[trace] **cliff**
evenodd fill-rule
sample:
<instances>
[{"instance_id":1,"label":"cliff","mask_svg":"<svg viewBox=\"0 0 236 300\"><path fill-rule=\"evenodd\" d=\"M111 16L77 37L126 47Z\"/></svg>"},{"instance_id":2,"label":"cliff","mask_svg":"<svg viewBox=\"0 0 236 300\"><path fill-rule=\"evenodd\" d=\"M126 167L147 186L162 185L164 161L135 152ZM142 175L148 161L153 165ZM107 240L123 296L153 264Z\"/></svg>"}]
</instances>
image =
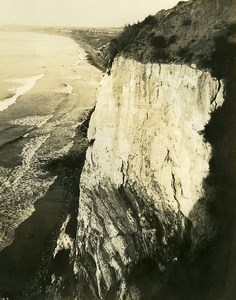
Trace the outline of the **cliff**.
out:
<instances>
[{"instance_id":1,"label":"cliff","mask_svg":"<svg viewBox=\"0 0 236 300\"><path fill-rule=\"evenodd\" d=\"M134 26L136 34L123 49L118 49L108 58L114 62L100 84L96 107L89 124L88 135L89 145L80 181L80 193L77 231L75 240L69 241L61 247L61 255L67 254L67 272L52 273L48 294L50 299L112 299L209 300L234 300L235 288L235 195L236 162L235 157L236 144L234 135L236 127L235 120L236 107L235 102L235 34L232 19L235 1L227 1L224 7L222 1L198 0L180 4L172 10L161 12L154 17L160 25L158 34L153 45L158 54L153 61L153 49L142 39L147 31L153 31L153 18ZM159 38L174 25L184 27L177 40L167 46L165 38ZM181 43L186 51L177 53L174 49L178 50ZM212 28L217 24L219 31L213 35ZM193 42L188 36L196 34L197 41ZM200 55L206 49L207 60ZM201 21L203 21L202 30L209 28L200 34ZM186 16L191 16L191 22L185 20Z\"/></svg>"},{"instance_id":2,"label":"cliff","mask_svg":"<svg viewBox=\"0 0 236 300\"><path fill-rule=\"evenodd\" d=\"M99 298L114 298L135 293L127 283L129 276L142 261L151 260L161 278L172 264L181 260L181 249L185 243L191 243L191 251L205 239L209 240L215 236L215 225L207 208L209 195L205 192L204 181L209 173L209 162L212 148L204 139L202 132L210 118L210 114L223 103L223 84L205 72L179 65L142 64L135 61L120 58L115 61L110 76L106 75L102 81L95 111L90 122L88 136L91 145L87 151L86 160L81 179L81 191L78 221L77 250L75 269L79 277L78 281L86 283L89 278L90 284L86 288L86 299ZM81 294L80 286L77 293Z\"/></svg>"}]
</instances>

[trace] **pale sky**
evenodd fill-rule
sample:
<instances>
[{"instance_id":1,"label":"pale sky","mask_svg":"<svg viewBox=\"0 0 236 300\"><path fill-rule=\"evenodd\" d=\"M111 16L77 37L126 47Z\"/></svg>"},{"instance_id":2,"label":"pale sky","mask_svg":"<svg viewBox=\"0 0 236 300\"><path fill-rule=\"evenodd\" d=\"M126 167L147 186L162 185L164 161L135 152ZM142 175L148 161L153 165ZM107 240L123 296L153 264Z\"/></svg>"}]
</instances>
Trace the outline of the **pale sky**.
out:
<instances>
[{"instance_id":1,"label":"pale sky","mask_svg":"<svg viewBox=\"0 0 236 300\"><path fill-rule=\"evenodd\" d=\"M0 0L0 24L38 25L78 26L122 26L136 22L143 19L150 14L154 14L158 11L164 8L170 8L177 4L180 0Z\"/></svg>"}]
</instances>

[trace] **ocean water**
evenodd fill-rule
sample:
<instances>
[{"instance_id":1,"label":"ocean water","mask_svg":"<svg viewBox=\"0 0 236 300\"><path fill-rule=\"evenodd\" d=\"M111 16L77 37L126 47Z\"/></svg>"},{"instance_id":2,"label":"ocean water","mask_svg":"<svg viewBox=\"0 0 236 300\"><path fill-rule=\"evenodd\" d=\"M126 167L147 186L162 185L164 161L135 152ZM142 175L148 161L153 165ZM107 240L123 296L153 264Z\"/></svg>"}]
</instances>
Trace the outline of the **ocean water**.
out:
<instances>
[{"instance_id":1,"label":"ocean water","mask_svg":"<svg viewBox=\"0 0 236 300\"><path fill-rule=\"evenodd\" d=\"M57 176L48 172L44 167L47 161L65 156L72 147L76 129L83 120L86 113L94 104L97 84L100 78L100 73L86 62L84 51L73 41L66 37L38 33L1 31L0 36L0 250L11 244L14 238L15 229L34 212L34 202L44 196L55 181Z\"/></svg>"}]
</instances>

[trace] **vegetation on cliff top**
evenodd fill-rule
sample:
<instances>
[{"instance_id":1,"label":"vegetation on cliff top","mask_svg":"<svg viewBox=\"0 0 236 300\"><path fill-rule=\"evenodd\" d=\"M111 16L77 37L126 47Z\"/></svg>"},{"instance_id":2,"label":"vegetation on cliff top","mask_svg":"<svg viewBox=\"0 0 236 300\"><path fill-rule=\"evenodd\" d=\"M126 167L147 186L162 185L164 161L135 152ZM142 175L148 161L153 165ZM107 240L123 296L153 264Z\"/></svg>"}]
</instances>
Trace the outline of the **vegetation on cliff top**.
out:
<instances>
[{"instance_id":1,"label":"vegetation on cliff top","mask_svg":"<svg viewBox=\"0 0 236 300\"><path fill-rule=\"evenodd\" d=\"M231 61L235 57L236 33L236 0L193 0L188 2L181 1L173 8L169 10L163 10L152 16L148 16L145 20L136 24L126 26L119 36L111 41L106 49L103 53L103 57L108 67L110 66L115 57L119 54L139 61L144 63L151 62L157 62L166 63L170 62L191 64L195 63L198 68L210 68L217 77L224 77L224 73Z\"/></svg>"}]
</instances>

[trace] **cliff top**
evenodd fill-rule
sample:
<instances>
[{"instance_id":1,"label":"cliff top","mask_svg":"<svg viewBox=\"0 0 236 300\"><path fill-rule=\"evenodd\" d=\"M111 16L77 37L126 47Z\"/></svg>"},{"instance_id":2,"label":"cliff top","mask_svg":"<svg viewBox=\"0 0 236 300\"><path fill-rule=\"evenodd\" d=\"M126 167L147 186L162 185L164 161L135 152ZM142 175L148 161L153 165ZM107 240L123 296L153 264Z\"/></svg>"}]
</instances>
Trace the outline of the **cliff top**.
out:
<instances>
[{"instance_id":1,"label":"cliff top","mask_svg":"<svg viewBox=\"0 0 236 300\"><path fill-rule=\"evenodd\" d=\"M235 59L236 33L236 0L193 0L188 2L180 1L173 9L159 11L156 15L149 16L141 22L131 25L126 26L119 36L111 41L105 53L105 60L110 62L114 59L116 55L122 55L128 58L132 58L144 63L150 62L167 63L172 62L190 64L195 63L198 68L208 68L218 77L223 77L228 65L230 65L230 60Z\"/></svg>"}]
</instances>

